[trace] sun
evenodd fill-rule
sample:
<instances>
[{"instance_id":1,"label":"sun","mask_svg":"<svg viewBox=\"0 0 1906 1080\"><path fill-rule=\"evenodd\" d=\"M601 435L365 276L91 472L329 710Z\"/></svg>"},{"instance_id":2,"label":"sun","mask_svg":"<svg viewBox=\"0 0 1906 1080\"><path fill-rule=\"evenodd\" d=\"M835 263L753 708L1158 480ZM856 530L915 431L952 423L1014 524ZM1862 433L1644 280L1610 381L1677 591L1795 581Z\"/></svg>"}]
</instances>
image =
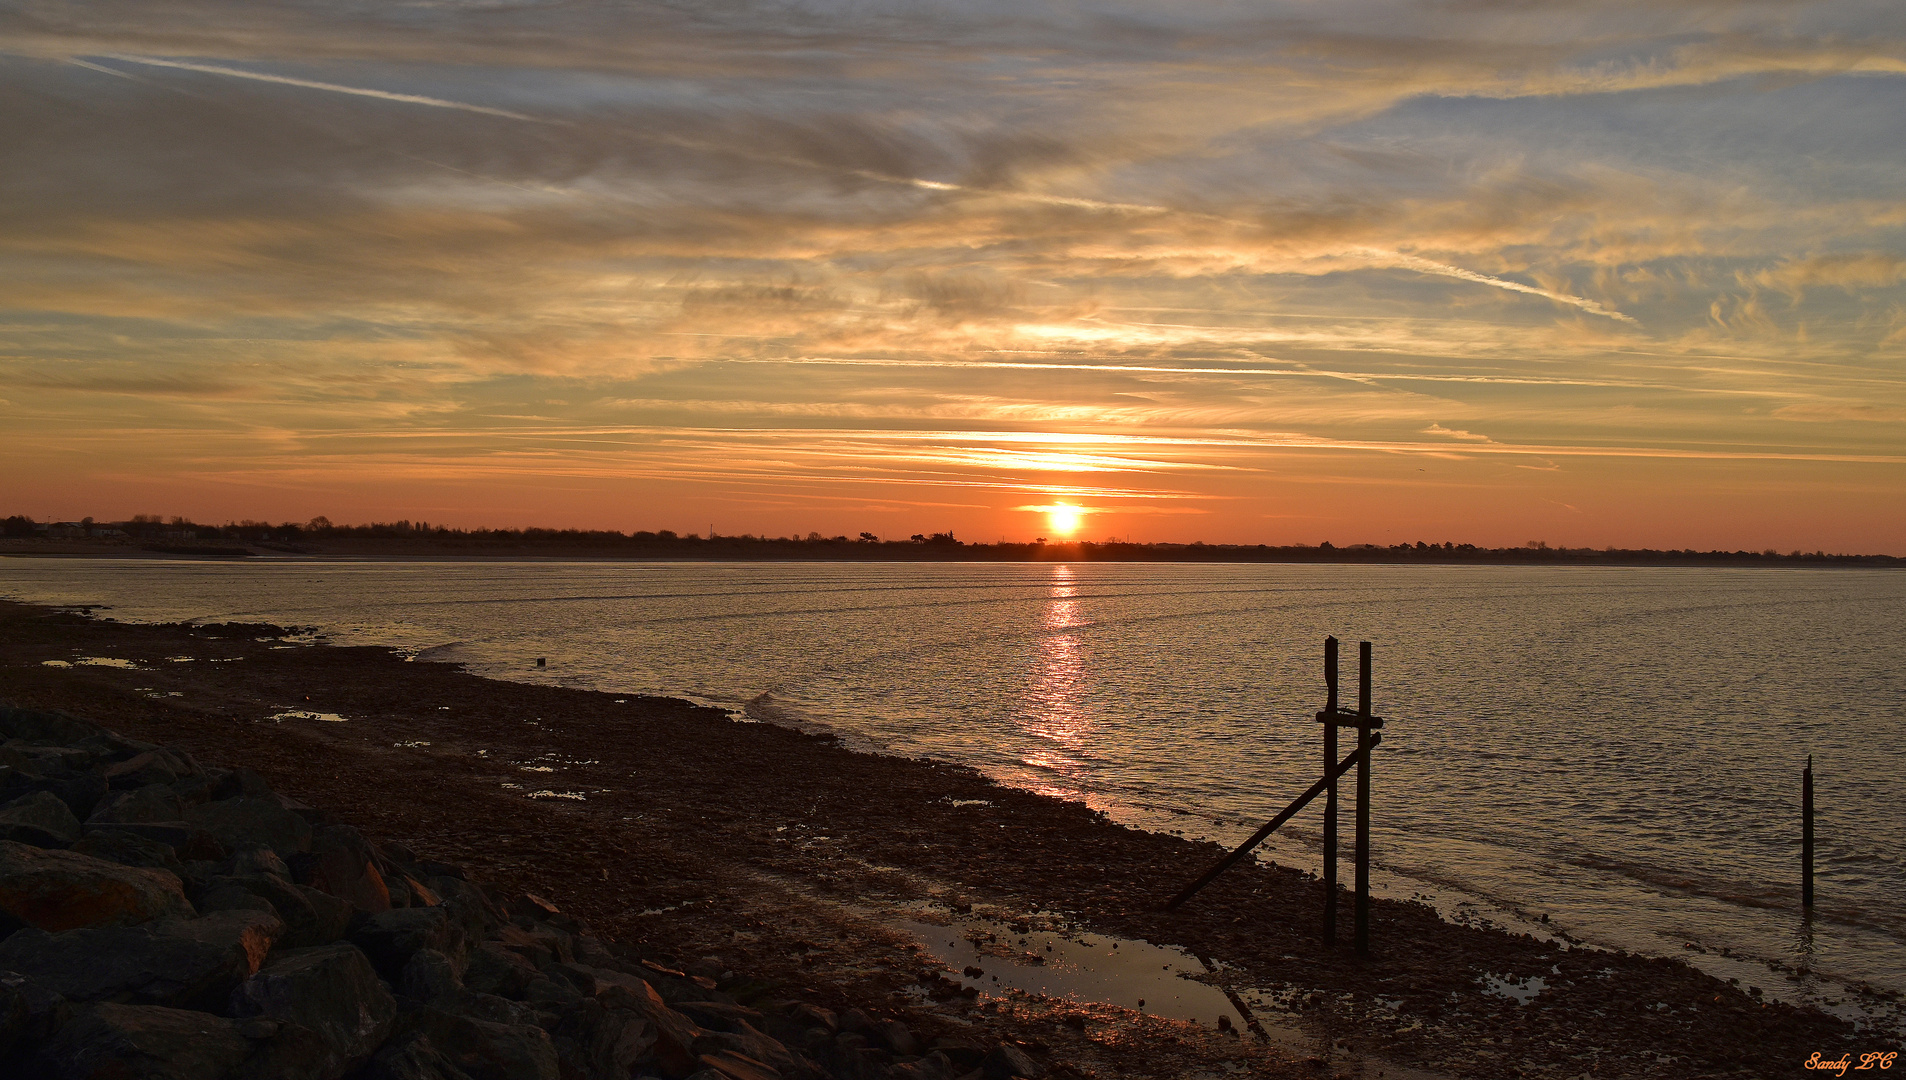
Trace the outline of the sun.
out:
<instances>
[{"instance_id":1,"label":"sun","mask_svg":"<svg viewBox=\"0 0 1906 1080\"><path fill-rule=\"evenodd\" d=\"M1081 522L1083 512L1078 508L1063 504L1058 504L1048 508L1047 512L1051 530L1062 536L1068 536L1077 531Z\"/></svg>"}]
</instances>

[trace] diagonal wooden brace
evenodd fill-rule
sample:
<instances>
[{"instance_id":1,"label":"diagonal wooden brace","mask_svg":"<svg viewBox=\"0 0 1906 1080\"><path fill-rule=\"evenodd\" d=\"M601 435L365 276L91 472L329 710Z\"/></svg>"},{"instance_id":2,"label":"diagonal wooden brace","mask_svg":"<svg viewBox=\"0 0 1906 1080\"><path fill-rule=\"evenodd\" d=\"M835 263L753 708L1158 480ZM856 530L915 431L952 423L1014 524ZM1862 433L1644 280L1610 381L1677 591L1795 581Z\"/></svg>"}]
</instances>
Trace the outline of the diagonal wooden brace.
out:
<instances>
[{"instance_id":1,"label":"diagonal wooden brace","mask_svg":"<svg viewBox=\"0 0 1906 1080\"><path fill-rule=\"evenodd\" d=\"M1221 859L1195 881L1164 905L1165 912L1175 910L1252 850L1329 786L1330 782L1356 766L1363 756L1363 748L1353 751L1325 776L1320 779L1231 853ZM1369 746L1373 749L1381 740L1380 733L1371 731Z\"/></svg>"}]
</instances>

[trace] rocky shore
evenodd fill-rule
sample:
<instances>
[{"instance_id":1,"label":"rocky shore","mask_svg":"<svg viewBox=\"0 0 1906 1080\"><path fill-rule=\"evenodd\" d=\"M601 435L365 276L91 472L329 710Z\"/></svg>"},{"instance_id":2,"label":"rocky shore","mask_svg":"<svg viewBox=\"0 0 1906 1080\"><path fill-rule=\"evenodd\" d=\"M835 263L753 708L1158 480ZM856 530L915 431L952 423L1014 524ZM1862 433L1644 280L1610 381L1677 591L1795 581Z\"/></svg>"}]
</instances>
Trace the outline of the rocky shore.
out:
<instances>
[{"instance_id":1,"label":"rocky shore","mask_svg":"<svg viewBox=\"0 0 1906 1080\"><path fill-rule=\"evenodd\" d=\"M1015 1044L922 1038L900 1021L773 996L713 958L683 964L653 949L604 940L539 896L484 887L459 866L424 859L399 844L376 844L332 815L280 794L252 770L202 766L187 752L131 739L64 713L0 707L0 950L0 1073L17 1077L308 1080L613 1080L652 1076L691 1080L1037 1078L1048 1071Z\"/></svg>"},{"instance_id":2,"label":"rocky shore","mask_svg":"<svg viewBox=\"0 0 1906 1080\"><path fill-rule=\"evenodd\" d=\"M1316 941L1317 882L1287 869L1242 865L1176 915L1157 905L1215 852L1209 845L1122 828L1077 805L997 786L968 770L851 752L829 739L729 718L687 703L494 681L377 650L314 645L272 627L132 626L24 605L0 604L0 700L9 701L0 753L0 918L7 1061L24 1076L756 1077L1265 1076L1805 1076L1807 1058L1897 1048L1896 1041L1671 962L1446 923L1423 904L1376 903L1372 957L1360 960ZM1015 930L1102 934L1174 945L1202 958L1226 990L1271 990L1277 1006L1246 1017L1253 1029L1297 1031L1299 1042L1147 1014L1134 1003L1033 998L935 960L897 919L940 924L969 911L993 913ZM987 943L1002 964L1036 962L1009 936Z\"/></svg>"}]
</instances>

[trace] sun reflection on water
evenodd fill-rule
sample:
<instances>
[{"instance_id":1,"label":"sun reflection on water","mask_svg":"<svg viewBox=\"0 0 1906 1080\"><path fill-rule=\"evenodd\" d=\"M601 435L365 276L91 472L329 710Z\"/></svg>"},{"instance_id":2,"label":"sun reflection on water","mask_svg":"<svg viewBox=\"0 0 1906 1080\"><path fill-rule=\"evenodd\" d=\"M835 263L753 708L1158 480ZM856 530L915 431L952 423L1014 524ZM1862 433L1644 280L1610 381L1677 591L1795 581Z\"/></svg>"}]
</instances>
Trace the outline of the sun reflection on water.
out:
<instances>
[{"instance_id":1,"label":"sun reflection on water","mask_svg":"<svg viewBox=\"0 0 1906 1080\"><path fill-rule=\"evenodd\" d=\"M1083 702L1087 692L1085 645L1077 630L1086 624L1079 607L1074 572L1069 565L1054 566L1047 602L1041 618L1042 635L1038 641L1019 727L1031 738L1020 760L1039 773L1031 786L1043 794L1078 798L1093 724Z\"/></svg>"}]
</instances>

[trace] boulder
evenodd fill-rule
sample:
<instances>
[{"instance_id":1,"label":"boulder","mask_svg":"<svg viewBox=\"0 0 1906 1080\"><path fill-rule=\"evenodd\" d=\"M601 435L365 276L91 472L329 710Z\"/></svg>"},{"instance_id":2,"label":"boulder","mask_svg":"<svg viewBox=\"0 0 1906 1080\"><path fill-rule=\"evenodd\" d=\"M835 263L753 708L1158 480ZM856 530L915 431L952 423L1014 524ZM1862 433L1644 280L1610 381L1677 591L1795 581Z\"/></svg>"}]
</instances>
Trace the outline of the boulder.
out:
<instances>
[{"instance_id":1,"label":"boulder","mask_svg":"<svg viewBox=\"0 0 1906 1080\"><path fill-rule=\"evenodd\" d=\"M197 771L178 754L163 748L155 748L106 767L101 773L114 790L128 790L153 785L168 785L173 784Z\"/></svg>"},{"instance_id":2,"label":"boulder","mask_svg":"<svg viewBox=\"0 0 1906 1080\"><path fill-rule=\"evenodd\" d=\"M96 774L84 773L67 776L34 776L16 772L5 784L5 798L13 799L39 791L49 792L64 802L75 818L84 821L108 792L106 781Z\"/></svg>"},{"instance_id":3,"label":"boulder","mask_svg":"<svg viewBox=\"0 0 1906 1080\"><path fill-rule=\"evenodd\" d=\"M527 930L515 924L502 923L491 937L506 947L518 952L540 968L556 962L570 962L574 960L567 936L550 928L544 927Z\"/></svg>"},{"instance_id":4,"label":"boulder","mask_svg":"<svg viewBox=\"0 0 1906 1080\"><path fill-rule=\"evenodd\" d=\"M274 917L258 913L229 912L194 920L167 920L136 927L78 929L52 934L29 927L0 942L0 970L12 970L71 1001L151 1005L196 1009L220 1009L235 986L255 969L282 927Z\"/></svg>"},{"instance_id":5,"label":"boulder","mask_svg":"<svg viewBox=\"0 0 1906 1080\"><path fill-rule=\"evenodd\" d=\"M229 848L250 844L262 844L282 853L309 850L312 828L300 817L286 808L275 799L266 797L241 796L190 807L185 814L185 820L210 832Z\"/></svg>"},{"instance_id":6,"label":"boulder","mask_svg":"<svg viewBox=\"0 0 1906 1080\"><path fill-rule=\"evenodd\" d=\"M755 1029L745 1021L738 1021L731 1030L705 1032L695 1041L694 1048L699 1055L728 1052L765 1065L778 1072L793 1072L798 1070L798 1064L785 1045Z\"/></svg>"},{"instance_id":7,"label":"boulder","mask_svg":"<svg viewBox=\"0 0 1906 1080\"><path fill-rule=\"evenodd\" d=\"M373 1059L360 1075L360 1080L471 1080L470 1074L463 1071L422 1032L416 1032L404 1038L391 1040Z\"/></svg>"},{"instance_id":8,"label":"boulder","mask_svg":"<svg viewBox=\"0 0 1906 1080\"><path fill-rule=\"evenodd\" d=\"M16 841L40 847L67 847L81 838L82 830L79 822L65 802L51 792L39 791L14 800L0 807L0 838Z\"/></svg>"},{"instance_id":9,"label":"boulder","mask_svg":"<svg viewBox=\"0 0 1906 1080\"><path fill-rule=\"evenodd\" d=\"M247 910L269 913L282 919L277 909L270 901L247 890L231 884L222 884L202 890L196 898L195 906L201 914L232 910Z\"/></svg>"},{"instance_id":10,"label":"boulder","mask_svg":"<svg viewBox=\"0 0 1906 1080\"><path fill-rule=\"evenodd\" d=\"M1000 1043L984 1057L979 1067L984 1080L1041 1080L1047 1071L1034 1061L1022 1050L1008 1043Z\"/></svg>"},{"instance_id":11,"label":"boulder","mask_svg":"<svg viewBox=\"0 0 1906 1080\"><path fill-rule=\"evenodd\" d=\"M33 1075L75 1080L225 1080L236 1076L252 1049L231 1020L205 1013L157 1006L99 1003L77 1011L40 1050L40 1070Z\"/></svg>"},{"instance_id":12,"label":"boulder","mask_svg":"<svg viewBox=\"0 0 1906 1080\"><path fill-rule=\"evenodd\" d=\"M139 836L172 848L179 859L216 862L224 860L229 854L229 848L210 832L203 828L181 820L164 822L122 822L102 823L92 827Z\"/></svg>"},{"instance_id":13,"label":"boulder","mask_svg":"<svg viewBox=\"0 0 1906 1080\"><path fill-rule=\"evenodd\" d=\"M0 977L0 1064L9 1061L20 1042L30 1034L31 1012L27 993L24 986L26 980L15 973L2 973Z\"/></svg>"},{"instance_id":14,"label":"boulder","mask_svg":"<svg viewBox=\"0 0 1906 1080\"><path fill-rule=\"evenodd\" d=\"M389 910L392 906L390 891L376 866L376 860L371 847L353 827L332 825L313 830L311 841L311 875L306 884L346 901L359 911L376 912Z\"/></svg>"},{"instance_id":15,"label":"boulder","mask_svg":"<svg viewBox=\"0 0 1906 1080\"><path fill-rule=\"evenodd\" d=\"M201 901L222 908L250 907L234 891L241 891L266 901L285 923L286 933L280 944L288 948L303 948L329 944L343 938L351 914L349 905L314 889L296 885L273 874L250 874L242 876L214 876L207 879L198 895Z\"/></svg>"},{"instance_id":16,"label":"boulder","mask_svg":"<svg viewBox=\"0 0 1906 1080\"><path fill-rule=\"evenodd\" d=\"M83 827L83 837L71 846L71 851L128 866L166 870L183 878L184 868L172 846L115 827L87 825Z\"/></svg>"},{"instance_id":17,"label":"boulder","mask_svg":"<svg viewBox=\"0 0 1906 1080\"><path fill-rule=\"evenodd\" d=\"M131 926L161 917L189 917L194 913L183 892L179 877L165 870L132 867L68 851L47 850L0 839L0 911L16 922L54 932L86 927Z\"/></svg>"},{"instance_id":18,"label":"boulder","mask_svg":"<svg viewBox=\"0 0 1906 1080\"><path fill-rule=\"evenodd\" d=\"M284 923L272 912L241 909L205 913L196 919L164 920L152 925L155 933L199 942L227 950L236 958L242 958L244 976L248 977L258 971L285 932Z\"/></svg>"},{"instance_id":19,"label":"boulder","mask_svg":"<svg viewBox=\"0 0 1906 1080\"><path fill-rule=\"evenodd\" d=\"M496 1023L460 1016L429 1006L421 1006L403 1016L407 1037L424 1036L442 1057L473 1080L558 1080L560 1072L559 1060L550 1037L541 1027Z\"/></svg>"},{"instance_id":20,"label":"boulder","mask_svg":"<svg viewBox=\"0 0 1906 1080\"><path fill-rule=\"evenodd\" d=\"M881 1044L899 1057L916 1057L924 1052L923 1044L905 1024L898 1020L888 1020L877 1025L876 1033Z\"/></svg>"},{"instance_id":21,"label":"boulder","mask_svg":"<svg viewBox=\"0 0 1906 1080\"><path fill-rule=\"evenodd\" d=\"M765 1063L732 1051L721 1050L699 1056L698 1062L704 1069L711 1070L726 1080L781 1080L781 1073Z\"/></svg>"},{"instance_id":22,"label":"boulder","mask_svg":"<svg viewBox=\"0 0 1906 1080\"><path fill-rule=\"evenodd\" d=\"M484 941L469 950L463 976L464 984L474 991L522 999L530 982L542 976L537 968L520 954L494 942Z\"/></svg>"},{"instance_id":23,"label":"boulder","mask_svg":"<svg viewBox=\"0 0 1906 1080\"><path fill-rule=\"evenodd\" d=\"M350 939L370 957L380 975L393 982L398 981L411 956L421 949L433 949L449 957L453 964L461 965L465 953L461 927L450 920L444 908L393 908L362 917L351 930Z\"/></svg>"},{"instance_id":24,"label":"boulder","mask_svg":"<svg viewBox=\"0 0 1906 1080\"><path fill-rule=\"evenodd\" d=\"M215 782L210 795L212 800L227 800L242 797L271 799L275 797L268 783L254 771L243 767L226 770L208 770L206 775Z\"/></svg>"},{"instance_id":25,"label":"boulder","mask_svg":"<svg viewBox=\"0 0 1906 1080\"><path fill-rule=\"evenodd\" d=\"M963 1074L946 1055L935 1052L912 1061L895 1064L889 1067L889 1077L893 1080L958 1080Z\"/></svg>"},{"instance_id":26,"label":"boulder","mask_svg":"<svg viewBox=\"0 0 1906 1080\"><path fill-rule=\"evenodd\" d=\"M408 998L457 1011L450 1003L455 1002L462 987L458 970L447 955L435 949L420 949L408 959L396 984L398 992Z\"/></svg>"},{"instance_id":27,"label":"boulder","mask_svg":"<svg viewBox=\"0 0 1906 1080\"><path fill-rule=\"evenodd\" d=\"M623 1010L648 1023L656 1035L654 1050L658 1061L668 1075L676 1077L685 1076L699 1068L695 1041L705 1034L695 1023L669 1007L646 981L630 976L624 976L620 979L604 978L605 985L596 998L605 1008Z\"/></svg>"},{"instance_id":28,"label":"boulder","mask_svg":"<svg viewBox=\"0 0 1906 1080\"><path fill-rule=\"evenodd\" d=\"M87 822L102 824L118 822L139 823L174 822L184 819L185 804L170 787L156 783L128 790L118 791L101 800Z\"/></svg>"},{"instance_id":29,"label":"boulder","mask_svg":"<svg viewBox=\"0 0 1906 1080\"><path fill-rule=\"evenodd\" d=\"M63 712L26 709L0 706L0 736L38 745L76 746L90 739L110 734L103 728Z\"/></svg>"},{"instance_id":30,"label":"boulder","mask_svg":"<svg viewBox=\"0 0 1906 1080\"><path fill-rule=\"evenodd\" d=\"M479 941L489 937L502 921L501 916L482 889L462 879L448 876L434 876L429 879L429 887L438 896L451 919L462 926L466 941Z\"/></svg>"},{"instance_id":31,"label":"boulder","mask_svg":"<svg viewBox=\"0 0 1906 1080\"><path fill-rule=\"evenodd\" d=\"M322 1058L310 1063L310 1076L338 1077L366 1062L389 1035L397 1012L396 1003L360 950L342 941L333 945L281 951L231 994L232 1013L242 1017L261 1017L302 1028L317 1035L315 1046Z\"/></svg>"},{"instance_id":32,"label":"boulder","mask_svg":"<svg viewBox=\"0 0 1906 1080\"><path fill-rule=\"evenodd\" d=\"M594 1078L619 1078L628 1076L636 1062L648 1055L656 1040L651 1025L627 1010L609 1009L592 1000L564 1015L552 1038L566 1075Z\"/></svg>"},{"instance_id":33,"label":"boulder","mask_svg":"<svg viewBox=\"0 0 1906 1080\"><path fill-rule=\"evenodd\" d=\"M161 749L158 745L126 737L110 731L105 731L73 745L86 751L97 762L113 763L126 760L146 751Z\"/></svg>"},{"instance_id":34,"label":"boulder","mask_svg":"<svg viewBox=\"0 0 1906 1080\"><path fill-rule=\"evenodd\" d=\"M270 847L258 843L235 848L222 869L229 875L242 876L254 874L269 874L289 881L295 880L286 862Z\"/></svg>"}]
</instances>

